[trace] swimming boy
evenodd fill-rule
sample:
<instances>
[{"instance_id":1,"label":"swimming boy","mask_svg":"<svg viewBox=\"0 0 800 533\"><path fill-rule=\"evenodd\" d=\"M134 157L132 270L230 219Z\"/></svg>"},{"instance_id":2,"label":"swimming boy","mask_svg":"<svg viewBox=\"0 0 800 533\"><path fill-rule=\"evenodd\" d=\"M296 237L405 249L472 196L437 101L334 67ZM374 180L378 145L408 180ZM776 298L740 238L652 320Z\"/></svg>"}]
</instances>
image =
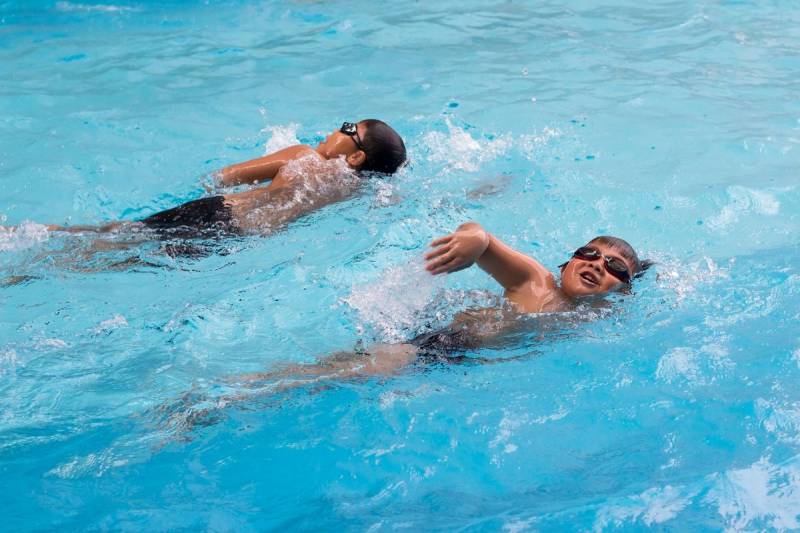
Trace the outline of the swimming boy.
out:
<instances>
[{"instance_id":1,"label":"swimming boy","mask_svg":"<svg viewBox=\"0 0 800 533\"><path fill-rule=\"evenodd\" d=\"M461 312L445 329L420 335L406 343L374 345L362 350L334 353L309 364L291 364L276 370L228 377L224 381L235 386L238 391L216 398L213 408L206 407L208 398L195 391L186 394L177 402L163 405L160 410L168 416L167 424L188 432L197 425L213 424L219 419L219 409L264 394L272 394L309 385L321 385L330 381L394 375L413 364L478 362L487 363L498 361L474 356L465 356L465 352L487 346L502 339L504 335L524 326L524 317L544 313L554 313L572 310L584 303L595 303L607 294L628 288L635 277L649 266L649 262L640 261L634 249L625 241L616 237L598 236L576 250L568 261L560 266L560 281L538 261L512 248L474 222L467 222L449 235L434 240L430 245L434 248L425 255L427 270L436 275L456 272L476 264L503 286L508 309L484 309Z\"/></svg>"},{"instance_id":2,"label":"swimming boy","mask_svg":"<svg viewBox=\"0 0 800 533\"><path fill-rule=\"evenodd\" d=\"M394 373L413 362L462 362L470 359L463 355L465 351L482 347L519 325L523 315L569 311L588 301L600 299L609 293L626 289L637 275L649 266L649 262L640 261L634 249L625 240L608 236L598 236L576 250L568 261L560 266L560 281L538 261L512 248L474 222L467 222L449 235L434 240L431 245L434 249L425 255L427 270L436 275L456 272L476 264L496 280L504 289L504 296L511 309L510 313L498 312L497 308L459 313L448 327L435 332L423 334L403 344L378 344L358 353L346 352L324 358L313 364L291 366L280 371L246 376L244 381L260 381L264 379L288 376L302 376L315 377L312 381Z\"/></svg>"},{"instance_id":3,"label":"swimming boy","mask_svg":"<svg viewBox=\"0 0 800 533\"><path fill-rule=\"evenodd\" d=\"M109 232L124 226L143 227L168 236L188 237L220 232L229 233L267 233L286 223L323 206L345 199L360 186L359 173L370 172L393 174L406 161L406 150L402 139L396 131L380 120L369 119L354 123L347 122L330 134L314 148L307 145L295 145L256 159L223 168L215 177L218 186L224 187L258 184L269 180L268 185L243 192L224 194L198 199L158 213L136 222L115 222L99 226L68 226L50 225L47 229L75 232L88 231Z\"/></svg>"}]
</instances>

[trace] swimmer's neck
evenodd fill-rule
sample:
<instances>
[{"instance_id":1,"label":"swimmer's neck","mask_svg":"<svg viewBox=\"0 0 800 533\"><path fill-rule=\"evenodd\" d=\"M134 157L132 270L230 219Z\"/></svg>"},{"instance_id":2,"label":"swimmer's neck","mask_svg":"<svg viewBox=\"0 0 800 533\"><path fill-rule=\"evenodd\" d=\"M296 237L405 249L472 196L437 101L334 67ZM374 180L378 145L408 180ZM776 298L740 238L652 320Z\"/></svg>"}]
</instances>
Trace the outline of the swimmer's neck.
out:
<instances>
[{"instance_id":1,"label":"swimmer's neck","mask_svg":"<svg viewBox=\"0 0 800 533\"><path fill-rule=\"evenodd\" d=\"M320 147L313 147L309 146L312 152L318 156L321 160L328 161L343 160L351 170L356 171L359 169L350 163L345 155L341 154L337 155L333 157L329 157L322 152L318 148Z\"/></svg>"},{"instance_id":2,"label":"swimmer's neck","mask_svg":"<svg viewBox=\"0 0 800 533\"><path fill-rule=\"evenodd\" d=\"M558 285L555 290L557 292L563 307L561 310L566 311L573 310L582 305L588 305L594 307L605 307L611 304L605 298L606 294L591 295L587 295L575 297L568 294Z\"/></svg>"}]
</instances>

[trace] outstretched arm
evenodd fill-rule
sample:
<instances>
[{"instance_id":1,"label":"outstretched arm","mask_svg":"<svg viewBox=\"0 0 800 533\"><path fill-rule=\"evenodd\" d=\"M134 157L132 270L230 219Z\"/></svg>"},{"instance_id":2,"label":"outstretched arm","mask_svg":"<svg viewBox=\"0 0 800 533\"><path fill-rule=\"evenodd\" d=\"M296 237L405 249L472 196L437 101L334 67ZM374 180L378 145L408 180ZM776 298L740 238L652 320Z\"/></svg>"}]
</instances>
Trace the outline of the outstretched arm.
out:
<instances>
[{"instance_id":1,"label":"outstretched arm","mask_svg":"<svg viewBox=\"0 0 800 533\"><path fill-rule=\"evenodd\" d=\"M434 249L425 255L427 270L434 274L449 273L464 269L475 263L494 278L507 292L513 292L529 282L542 282L552 276L547 269L536 260L512 248L484 230L480 225L474 222L463 223L454 233L435 240L430 244Z\"/></svg>"},{"instance_id":2,"label":"outstretched arm","mask_svg":"<svg viewBox=\"0 0 800 533\"><path fill-rule=\"evenodd\" d=\"M215 180L218 186L226 187L253 183L273 179L281 168L290 161L303 156L314 150L306 145L295 145L275 152L269 155L226 167L219 171Z\"/></svg>"}]
</instances>

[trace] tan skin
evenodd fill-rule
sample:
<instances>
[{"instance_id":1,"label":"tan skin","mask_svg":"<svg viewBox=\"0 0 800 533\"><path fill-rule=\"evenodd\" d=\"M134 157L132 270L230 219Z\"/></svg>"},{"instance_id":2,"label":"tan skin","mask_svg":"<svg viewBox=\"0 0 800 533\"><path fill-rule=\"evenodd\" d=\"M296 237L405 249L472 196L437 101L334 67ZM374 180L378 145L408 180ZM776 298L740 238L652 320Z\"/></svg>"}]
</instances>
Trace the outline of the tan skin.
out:
<instances>
[{"instance_id":1,"label":"tan skin","mask_svg":"<svg viewBox=\"0 0 800 533\"><path fill-rule=\"evenodd\" d=\"M305 202L290 202L304 185L296 176L287 171L287 163L307 157L317 158L321 161L343 158L348 167L354 170L359 170L366 160L366 153L358 148L353 138L336 129L315 147L304 145L291 146L265 156L226 167L219 171L216 176L217 185L223 187L243 185L255 185L268 181L267 185L242 192L223 194L225 202L231 208L234 222L243 231L256 232L262 229L268 230L297 218L329 203L341 200L347 195L347 190L337 194L335 188ZM136 224L129 222L113 222L100 226L73 226L47 225L48 230L75 232L111 232L125 225ZM367 128L361 123L357 123L358 136L363 140ZM306 176L312 178L326 179L328 176Z\"/></svg>"},{"instance_id":2,"label":"tan skin","mask_svg":"<svg viewBox=\"0 0 800 533\"><path fill-rule=\"evenodd\" d=\"M486 231L477 223L469 222L459 227L456 232L433 241L431 245L434 249L425 255L427 270L436 275L454 272L475 264L492 276L505 290L505 298L521 313L532 313L564 311L574 306L577 298L603 295L623 288L625 284L607 272L601 258L591 261L575 258L571 259L561 273L561 285L556 284L555 276L536 260L513 249ZM632 265L615 250L602 244L593 244L604 256L617 258L627 266L630 274L633 270Z\"/></svg>"},{"instance_id":3,"label":"tan skin","mask_svg":"<svg viewBox=\"0 0 800 533\"><path fill-rule=\"evenodd\" d=\"M552 274L538 261L512 248L474 222L462 224L455 232L430 242L432 250L425 255L426 269L434 275L453 273L476 264L494 278L505 289L504 296L517 314L527 314L566 311L572 309L585 297L598 297L625 288L625 284L605 270L602 258L591 261L573 257L562 270L560 286ZM294 365L275 372L250 374L231 379L238 382L249 382L275 379L303 377L302 382L376 375L393 375L416 360L418 348L410 344L377 344L362 354L344 352L335 354L310 365ZM457 314L449 328L467 327L476 337L490 339L513 325L514 320L492 324L487 322L497 321L497 309L483 309L462 312ZM592 244L602 255L617 258L627 266L629 274L633 274L633 266L614 249L601 244Z\"/></svg>"}]
</instances>

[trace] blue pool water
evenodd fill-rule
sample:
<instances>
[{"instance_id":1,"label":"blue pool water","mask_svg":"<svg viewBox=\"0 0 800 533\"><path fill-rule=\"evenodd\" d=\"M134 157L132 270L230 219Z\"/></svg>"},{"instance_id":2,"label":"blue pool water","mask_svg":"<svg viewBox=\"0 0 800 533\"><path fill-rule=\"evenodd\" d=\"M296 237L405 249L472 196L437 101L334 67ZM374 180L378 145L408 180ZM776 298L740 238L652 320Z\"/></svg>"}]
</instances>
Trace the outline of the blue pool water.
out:
<instances>
[{"instance_id":1,"label":"blue pool water","mask_svg":"<svg viewBox=\"0 0 800 533\"><path fill-rule=\"evenodd\" d=\"M800 237L800 14L792 2L494 2L244 2L50 1L0 2L0 224L22 226L0 235L0 454L3 530L503 530L747 530L800 528ZM607 312L530 329L501 348L477 350L472 356L518 358L501 364L413 369L390 378L343 382L220 406L226 376L302 361L363 343L400 341L447 322L453 314L500 292L496 283L476 269L434 280L420 270L426 243L470 218L554 270L571 250L599 232L622 236L659 264ZM372 181L358 196L306 217L269 238L230 239L208 258L174 260L149 243L130 251L89 255L90 238L48 234L39 223L89 223L136 218L202 195L204 176L215 169L299 141L312 143L343 120L384 118L405 137L414 164L392 179ZM184 423L210 406L217 423L191 429ZM110 267L133 253L145 262L126 268Z\"/></svg>"}]
</instances>

